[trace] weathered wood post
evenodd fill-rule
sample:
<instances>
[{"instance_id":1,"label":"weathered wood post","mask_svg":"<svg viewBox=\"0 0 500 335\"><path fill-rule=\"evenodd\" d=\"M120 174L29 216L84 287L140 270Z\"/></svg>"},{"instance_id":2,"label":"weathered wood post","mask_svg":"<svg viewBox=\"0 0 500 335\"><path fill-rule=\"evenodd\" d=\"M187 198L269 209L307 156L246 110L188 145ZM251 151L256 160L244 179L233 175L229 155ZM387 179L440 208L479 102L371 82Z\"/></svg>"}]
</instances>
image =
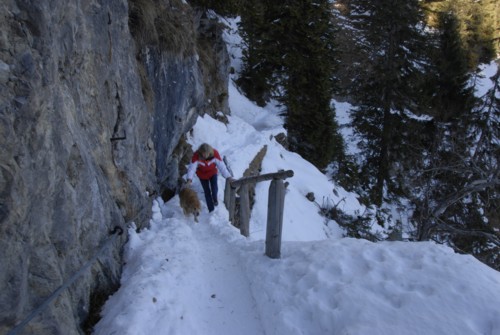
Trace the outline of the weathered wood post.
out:
<instances>
[{"instance_id":1,"label":"weathered wood post","mask_svg":"<svg viewBox=\"0 0 500 335\"><path fill-rule=\"evenodd\" d=\"M224 193L224 203L229 212L229 218L230 222L234 223L234 217L236 202L235 197L236 199L236 187L232 186L231 182L229 182L226 178ZM231 176L233 176L233 173L228 162L225 155L224 155L223 160Z\"/></svg>"},{"instance_id":2,"label":"weathered wood post","mask_svg":"<svg viewBox=\"0 0 500 335\"><path fill-rule=\"evenodd\" d=\"M240 223L239 221L240 227L240 232L243 236L248 237L249 235L250 207L249 192L248 184L243 184L240 189Z\"/></svg>"},{"instance_id":3,"label":"weathered wood post","mask_svg":"<svg viewBox=\"0 0 500 335\"><path fill-rule=\"evenodd\" d=\"M236 199L236 188L231 186L230 185L229 204L228 210L229 212L229 220L234 224L235 215Z\"/></svg>"},{"instance_id":4,"label":"weathered wood post","mask_svg":"<svg viewBox=\"0 0 500 335\"><path fill-rule=\"evenodd\" d=\"M223 201L227 209L229 209L230 202L231 186L230 182L227 179L225 182L224 196L224 200Z\"/></svg>"},{"instance_id":5,"label":"weathered wood post","mask_svg":"<svg viewBox=\"0 0 500 335\"><path fill-rule=\"evenodd\" d=\"M265 249L266 256L275 259L281 257L281 243L283 219L285 191L283 180L279 179L273 179L270 185L269 189L268 208Z\"/></svg>"}]
</instances>

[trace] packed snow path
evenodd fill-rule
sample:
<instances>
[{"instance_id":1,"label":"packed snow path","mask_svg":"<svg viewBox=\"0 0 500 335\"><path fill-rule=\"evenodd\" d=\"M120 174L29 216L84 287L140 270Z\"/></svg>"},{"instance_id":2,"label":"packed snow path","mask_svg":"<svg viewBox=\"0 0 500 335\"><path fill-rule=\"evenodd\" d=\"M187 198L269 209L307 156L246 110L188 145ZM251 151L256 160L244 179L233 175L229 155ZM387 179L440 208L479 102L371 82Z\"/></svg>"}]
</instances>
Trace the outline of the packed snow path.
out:
<instances>
[{"instance_id":1,"label":"packed snow path","mask_svg":"<svg viewBox=\"0 0 500 335\"><path fill-rule=\"evenodd\" d=\"M112 334L202 334L206 335L235 334L264 334L254 299L250 290L251 286L241 265L240 257L223 237L214 230L213 223L223 220L217 210L211 214L202 213L198 223L194 223L193 219L183 217L178 206L166 206L161 208L155 203L150 230L137 234L130 234L130 246L125 256L126 261L121 288L112 298L123 309L104 311L115 315L107 319L114 324L109 326L105 320L96 326L95 334L110 334L108 329L113 328ZM132 289L134 294L121 294ZM136 264L145 258L150 261ZM170 201L178 203L177 197Z\"/></svg>"},{"instance_id":2,"label":"packed snow path","mask_svg":"<svg viewBox=\"0 0 500 335\"><path fill-rule=\"evenodd\" d=\"M212 334L216 335L225 334L263 334L254 300L250 291L250 284L240 267L241 261L227 243L214 233L208 222L208 218L202 215L200 223L188 226L192 231L192 250L185 250L181 253L176 252L172 261L190 266L185 271L186 280L177 281L179 287L175 287L170 294L171 299L188 303L183 310L179 310L177 314L170 315L178 324L173 330L183 329L181 323L187 323L186 330L190 330L190 325L197 325L203 327L195 332L187 332L185 333ZM203 284L199 287L191 287L194 282ZM249 318L255 322L248 322ZM254 328L248 328L249 324Z\"/></svg>"},{"instance_id":3,"label":"packed snow path","mask_svg":"<svg viewBox=\"0 0 500 335\"><path fill-rule=\"evenodd\" d=\"M176 196L165 204L155 201L150 228L137 233L133 227L129 231L129 241L125 249L125 264L120 288L106 303L102 313L103 317L96 326L94 335L209 335L216 334L287 335L320 334L385 335L389 334L418 335L424 334L489 335L500 335L500 315L498 309L500 278L497 272L469 256L455 254L450 248L432 243L384 242L377 243L347 238L305 242L285 242L282 247L282 259L274 260L264 256L264 241L243 238L227 221L227 210L221 205L211 214L203 212L197 224L183 215Z\"/></svg>"}]
</instances>

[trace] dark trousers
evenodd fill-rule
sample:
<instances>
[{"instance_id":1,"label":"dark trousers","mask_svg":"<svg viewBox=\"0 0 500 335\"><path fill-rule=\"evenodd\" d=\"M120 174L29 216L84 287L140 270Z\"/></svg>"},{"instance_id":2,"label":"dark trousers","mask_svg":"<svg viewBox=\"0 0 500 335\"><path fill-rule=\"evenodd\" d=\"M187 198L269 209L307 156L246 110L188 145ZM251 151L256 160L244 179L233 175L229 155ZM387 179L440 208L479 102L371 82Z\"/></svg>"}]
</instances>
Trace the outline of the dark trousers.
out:
<instances>
[{"instance_id":1,"label":"dark trousers","mask_svg":"<svg viewBox=\"0 0 500 335\"><path fill-rule=\"evenodd\" d=\"M203 188L207 205L209 212L212 212L214 209L214 202L217 201L218 186L217 183L217 174L208 179L200 179L201 184Z\"/></svg>"}]
</instances>

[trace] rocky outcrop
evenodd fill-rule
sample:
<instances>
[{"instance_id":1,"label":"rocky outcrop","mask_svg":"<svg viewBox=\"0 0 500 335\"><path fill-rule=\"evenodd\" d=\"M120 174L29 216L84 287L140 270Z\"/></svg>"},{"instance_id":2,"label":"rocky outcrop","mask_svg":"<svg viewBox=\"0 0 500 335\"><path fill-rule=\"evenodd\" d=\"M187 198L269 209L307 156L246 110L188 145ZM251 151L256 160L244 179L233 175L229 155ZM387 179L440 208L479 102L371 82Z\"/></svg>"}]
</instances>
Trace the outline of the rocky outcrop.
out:
<instances>
[{"instance_id":1,"label":"rocky outcrop","mask_svg":"<svg viewBox=\"0 0 500 335\"><path fill-rule=\"evenodd\" d=\"M207 113L215 117L220 111L223 115L229 113L227 96L229 64L230 64L226 46L222 38L222 28L215 17L207 16L207 13L196 11L179 1L155 1L133 0L131 4L131 31L137 43L138 66L142 74L142 91L154 110L154 127L152 137L156 151L156 174L160 181L160 191L163 195L165 190L172 192L177 187L178 173L178 165L182 159L178 154L180 150L174 152L182 134L193 126L197 116Z\"/></svg>"},{"instance_id":2,"label":"rocky outcrop","mask_svg":"<svg viewBox=\"0 0 500 335\"><path fill-rule=\"evenodd\" d=\"M227 83L228 59L216 22L195 11L182 1L133 1L111 0L106 2L86 0L4 0L0 4L0 205L0 334L9 331L80 269L110 237L109 233L116 225L125 228L133 221L139 229L148 223L152 198L164 188L176 187L180 158L174 154L180 139L193 125L198 114L222 112L227 113ZM98 296L105 296L118 286L121 269L121 249L127 237L123 234L104 250L98 261L23 329L19 334L81 334L93 300ZM161 6L164 11L184 22L189 19L178 34L190 34L193 44L181 53L164 45L168 40L140 40L130 29L129 6ZM203 52L198 52L200 45L204 46Z\"/></svg>"}]
</instances>

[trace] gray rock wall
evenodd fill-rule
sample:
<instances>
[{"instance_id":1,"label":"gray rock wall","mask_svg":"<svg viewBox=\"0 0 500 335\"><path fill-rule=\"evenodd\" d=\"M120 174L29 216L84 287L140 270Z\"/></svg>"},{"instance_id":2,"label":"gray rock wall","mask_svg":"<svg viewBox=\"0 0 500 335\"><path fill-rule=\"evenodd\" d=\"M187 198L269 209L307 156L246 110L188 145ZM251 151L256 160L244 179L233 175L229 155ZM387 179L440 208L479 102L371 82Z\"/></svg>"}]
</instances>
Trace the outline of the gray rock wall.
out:
<instances>
[{"instance_id":1,"label":"gray rock wall","mask_svg":"<svg viewBox=\"0 0 500 335\"><path fill-rule=\"evenodd\" d=\"M1 0L0 5L0 248L0 334L5 333L21 321L78 270L110 236L109 231L117 225L123 227L133 220L139 228L147 225L153 196L163 187L174 187L178 173L177 157L171 156L181 136L192 127L198 114L221 111L227 114L227 78L228 64L227 54L220 41L220 34L207 33L213 23L192 11L194 36L202 41L219 40L209 52L211 62L200 60L196 53L181 55L166 51L154 45L138 47L129 30L129 2L120 0ZM96 263L23 329L19 334L81 334L90 309L90 301L97 295L105 296L118 287L121 270L121 249L127 237L123 233L102 255ZM206 88L206 81L218 82L219 75L223 82Z\"/></svg>"},{"instance_id":2,"label":"gray rock wall","mask_svg":"<svg viewBox=\"0 0 500 335\"><path fill-rule=\"evenodd\" d=\"M146 49L145 64L149 79L155 78L153 87L154 97L154 120L153 139L157 153L156 159L157 175L164 187L175 189L178 176L175 170L168 167L168 163L182 134L177 129L189 129L193 126L197 116L203 107L204 91L201 82L199 69L194 56L186 60L163 54L156 50Z\"/></svg>"}]
</instances>

